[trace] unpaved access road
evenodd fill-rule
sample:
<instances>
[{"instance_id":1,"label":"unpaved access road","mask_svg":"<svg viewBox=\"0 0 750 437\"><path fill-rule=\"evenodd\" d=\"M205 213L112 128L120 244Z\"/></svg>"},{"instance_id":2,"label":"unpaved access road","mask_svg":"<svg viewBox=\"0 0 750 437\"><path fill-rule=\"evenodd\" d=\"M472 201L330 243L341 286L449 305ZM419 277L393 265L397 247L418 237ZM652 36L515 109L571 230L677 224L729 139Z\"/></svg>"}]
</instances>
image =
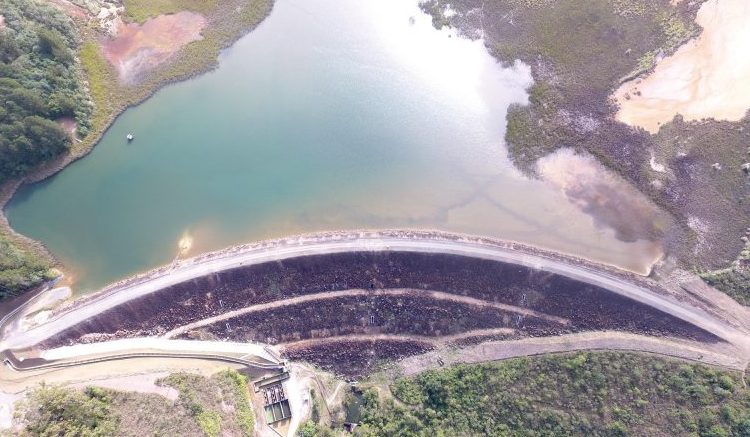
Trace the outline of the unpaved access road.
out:
<instances>
[{"instance_id":1,"label":"unpaved access road","mask_svg":"<svg viewBox=\"0 0 750 437\"><path fill-rule=\"evenodd\" d=\"M393 296L410 296L415 294L433 299L465 304L481 307L488 307L542 319L563 325L567 325L571 322L564 318L549 315L525 308L499 303L486 301L470 297L430 290L398 289L367 290L362 289L350 289L312 294L279 300L263 304L252 305L241 309L229 311L219 315L207 318L175 328L162 336L166 338L174 338L189 331L231 319L242 315L311 302L346 297Z\"/></svg>"},{"instance_id":2,"label":"unpaved access road","mask_svg":"<svg viewBox=\"0 0 750 437\"><path fill-rule=\"evenodd\" d=\"M564 257L556 259L536 254L523 246L512 243L441 233L385 231L375 232L326 233L247 246L239 246L223 252L182 261L167 269L163 268L146 277L107 289L97 296L81 303L43 323L26 330L22 329L17 317L6 320L2 330L0 350L28 348L103 311L172 285L225 270L243 266L304 256L363 251L393 251L448 254L473 257L520 265L564 276L600 287L647 305L697 326L737 346L744 351L750 351L750 340L747 333L739 330L723 320L687 302L679 301L668 295L659 293L614 274L605 268L597 269L589 263L574 263Z\"/></svg>"},{"instance_id":3,"label":"unpaved access road","mask_svg":"<svg viewBox=\"0 0 750 437\"><path fill-rule=\"evenodd\" d=\"M403 359L397 364L402 375L415 375L429 369L461 363L477 363L501 360L525 356L588 350L608 350L637 351L708 364L733 370L744 371L747 365L747 359L702 348L700 344L690 344L669 340L619 332L590 332L549 337L487 342L459 349L444 348Z\"/></svg>"}]
</instances>

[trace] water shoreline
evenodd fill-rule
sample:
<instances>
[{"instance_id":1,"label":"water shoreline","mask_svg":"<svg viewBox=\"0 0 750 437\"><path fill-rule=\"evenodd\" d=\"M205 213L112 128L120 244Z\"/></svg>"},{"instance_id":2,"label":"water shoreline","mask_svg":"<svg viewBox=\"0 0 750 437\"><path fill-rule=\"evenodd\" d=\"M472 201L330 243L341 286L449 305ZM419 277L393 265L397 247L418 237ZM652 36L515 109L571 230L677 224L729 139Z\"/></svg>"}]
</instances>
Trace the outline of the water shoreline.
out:
<instances>
[{"instance_id":1,"label":"water shoreline","mask_svg":"<svg viewBox=\"0 0 750 437\"><path fill-rule=\"evenodd\" d=\"M315 233L238 245L218 251L208 253L156 268L111 284L94 293L67 301L53 309L39 325L29 325L22 307L13 311L20 313L12 320L4 320L7 326L2 327L4 337L10 330L19 329L29 334L48 324L59 324L79 311L100 313L116 305L156 293L175 284L187 282L199 277L210 277L218 273L274 260L278 261L312 254L329 255L362 251L374 253L408 252L416 248L427 253L473 253L477 259L483 259L491 253L513 258L515 262L530 268L546 270L571 278L588 277L591 282L604 281L613 284L626 284L652 296L657 301L647 300L643 302L663 301L680 307L688 305L724 320L710 305L684 292L671 290L652 279L610 266L512 241L462 234L437 231L402 230L359 230ZM631 292L623 288L623 295L628 296ZM44 335L50 335L49 328L45 328Z\"/></svg>"},{"instance_id":2,"label":"water shoreline","mask_svg":"<svg viewBox=\"0 0 750 437\"><path fill-rule=\"evenodd\" d=\"M36 257L48 264L50 268L61 270L65 265L42 243L18 232L11 226L4 209L21 186L41 182L55 175L71 164L85 157L92 152L120 115L129 109L139 106L168 86L188 81L216 69L219 65L218 58L222 51L229 48L240 39L251 32L267 18L273 10L274 0L264 0L265 12L256 22L243 24L239 18L235 24L240 26L239 33L235 34L215 36L218 47L217 53L205 52L203 58L196 61L197 67L190 72L170 71L170 68L177 68L178 64L187 56L186 47L182 48L174 58L150 73L148 77L135 86L129 87L118 82L114 84L120 93L127 92L128 97L123 97L114 102L114 109L107 115L104 124L95 129L83 140L75 139L69 151L20 178L8 181L0 186L0 235L8 237L11 243L20 246L21 250L30 252ZM221 19L221 12L216 12L219 17L210 20L209 26L217 26L216 22ZM99 35L85 37L82 45L99 37ZM91 75L85 74L85 81L90 83ZM36 287L32 287L16 295L22 295ZM109 69L114 68L108 64ZM57 279L64 275L60 274Z\"/></svg>"},{"instance_id":3,"label":"water shoreline","mask_svg":"<svg viewBox=\"0 0 750 437\"><path fill-rule=\"evenodd\" d=\"M580 257L575 255L546 249L524 243L504 239L436 230L396 229L375 230L371 229L329 231L300 234L233 245L222 249L206 252L168 264L159 266L110 283L96 291L80 296L76 296L54 309L51 317L73 310L92 301L104 298L125 288L158 278L169 276L173 270L182 267L256 251L301 246L312 243L367 239L373 241L372 250L378 250L377 238L398 238L408 240L429 240L449 242L465 242L510 250L537 257L578 266L582 268L602 272L638 285L663 295L671 295L670 291L647 275Z\"/></svg>"}]
</instances>

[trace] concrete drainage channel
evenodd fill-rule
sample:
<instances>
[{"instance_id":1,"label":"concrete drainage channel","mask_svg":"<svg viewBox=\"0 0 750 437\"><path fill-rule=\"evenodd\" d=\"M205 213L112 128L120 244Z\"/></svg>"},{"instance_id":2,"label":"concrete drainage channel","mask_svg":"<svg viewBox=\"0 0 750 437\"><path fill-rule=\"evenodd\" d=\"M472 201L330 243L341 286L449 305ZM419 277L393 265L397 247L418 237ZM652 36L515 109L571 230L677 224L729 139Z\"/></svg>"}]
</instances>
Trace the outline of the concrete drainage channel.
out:
<instances>
[{"instance_id":1,"label":"concrete drainage channel","mask_svg":"<svg viewBox=\"0 0 750 437\"><path fill-rule=\"evenodd\" d=\"M216 354L183 353L147 352L117 354L106 356L93 358L72 360L68 361L62 360L49 361L41 358L35 358L23 360L19 359L10 351L5 351L3 354L3 360L6 365L16 371L22 372L64 368L97 363L142 358L190 359L195 359L217 361L237 364L251 368L255 368L267 370L282 370L286 366L282 363L262 363L246 359Z\"/></svg>"}]
</instances>

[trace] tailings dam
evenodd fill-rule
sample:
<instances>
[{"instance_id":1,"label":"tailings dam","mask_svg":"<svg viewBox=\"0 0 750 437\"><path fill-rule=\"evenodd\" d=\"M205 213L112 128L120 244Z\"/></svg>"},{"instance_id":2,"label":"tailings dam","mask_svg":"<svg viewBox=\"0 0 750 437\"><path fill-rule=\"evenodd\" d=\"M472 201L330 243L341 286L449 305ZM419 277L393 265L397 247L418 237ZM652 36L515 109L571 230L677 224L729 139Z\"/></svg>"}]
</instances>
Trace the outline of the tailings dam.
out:
<instances>
[{"instance_id":1,"label":"tailings dam","mask_svg":"<svg viewBox=\"0 0 750 437\"><path fill-rule=\"evenodd\" d=\"M274 344L290 358L308 360L348 375L364 371L375 361L400 358L433 350L438 343L459 347L486 342L593 332L618 332L704 345L722 344L732 329L706 312L649 288L650 281L602 267L598 270L590 264L576 265L569 259L509 243L443 234L398 233L346 234L302 239L292 243L281 240L209 255L174 266L167 267L75 302L29 332L5 333L5 343L23 346L24 336L37 339L43 349L124 338L147 337Z\"/></svg>"}]
</instances>

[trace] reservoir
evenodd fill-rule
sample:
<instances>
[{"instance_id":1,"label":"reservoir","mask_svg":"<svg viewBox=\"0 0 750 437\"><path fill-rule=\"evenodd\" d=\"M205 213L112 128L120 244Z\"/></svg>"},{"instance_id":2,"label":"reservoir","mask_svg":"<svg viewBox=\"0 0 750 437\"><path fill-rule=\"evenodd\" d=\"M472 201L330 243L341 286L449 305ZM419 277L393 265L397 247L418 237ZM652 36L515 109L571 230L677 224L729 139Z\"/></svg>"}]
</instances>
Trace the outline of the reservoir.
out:
<instances>
[{"instance_id":1,"label":"reservoir","mask_svg":"<svg viewBox=\"0 0 750 437\"><path fill-rule=\"evenodd\" d=\"M112 281L174 260L180 240L192 240L189 255L261 239L321 230L378 228L442 229L515 240L590 258L644 273L661 254L661 244L643 239L624 239L556 185L522 176L508 160L503 142L508 106L527 102L526 88L532 83L529 68L519 63L504 68L489 55L482 42L459 38L448 30L436 31L414 0L278 0L271 15L259 27L220 55L220 68L195 79L166 87L142 104L121 114L91 154L43 182L22 187L5 209L13 229L45 244L62 262L78 293L90 291ZM136 139L129 143L125 136L132 131Z\"/></svg>"}]
</instances>

